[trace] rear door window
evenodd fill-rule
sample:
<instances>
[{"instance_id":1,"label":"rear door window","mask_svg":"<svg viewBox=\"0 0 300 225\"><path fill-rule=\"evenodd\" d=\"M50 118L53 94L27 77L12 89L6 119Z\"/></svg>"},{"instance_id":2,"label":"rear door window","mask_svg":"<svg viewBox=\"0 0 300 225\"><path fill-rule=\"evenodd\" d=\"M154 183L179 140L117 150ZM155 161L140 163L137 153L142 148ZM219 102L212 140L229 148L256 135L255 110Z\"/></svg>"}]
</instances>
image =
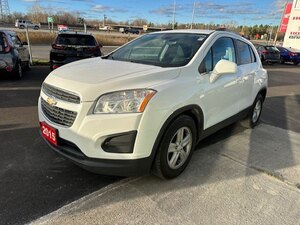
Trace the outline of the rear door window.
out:
<instances>
[{"instance_id":1,"label":"rear door window","mask_svg":"<svg viewBox=\"0 0 300 225\"><path fill-rule=\"evenodd\" d=\"M253 62L253 58L250 51L249 47L250 47L249 45L241 41L237 40L236 39L236 44L238 56L238 65L242 65L251 63Z\"/></svg>"},{"instance_id":2,"label":"rear door window","mask_svg":"<svg viewBox=\"0 0 300 225\"><path fill-rule=\"evenodd\" d=\"M89 35L79 35L73 34L75 35L66 34L62 34L58 36L56 40L56 44L61 45L65 45L82 46L95 46L97 45L95 40L93 36Z\"/></svg>"}]
</instances>

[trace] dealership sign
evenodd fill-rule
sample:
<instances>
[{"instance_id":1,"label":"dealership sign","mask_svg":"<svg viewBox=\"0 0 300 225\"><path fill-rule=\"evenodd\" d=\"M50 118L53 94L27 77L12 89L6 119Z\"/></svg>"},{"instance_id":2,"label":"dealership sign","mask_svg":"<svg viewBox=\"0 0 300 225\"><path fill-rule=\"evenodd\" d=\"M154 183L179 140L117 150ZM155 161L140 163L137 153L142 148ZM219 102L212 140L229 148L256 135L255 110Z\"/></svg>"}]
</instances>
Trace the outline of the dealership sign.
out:
<instances>
[{"instance_id":1,"label":"dealership sign","mask_svg":"<svg viewBox=\"0 0 300 225\"><path fill-rule=\"evenodd\" d=\"M300 49L300 0L294 0L292 6L288 23L284 40L283 46L286 47L290 48L289 47L297 49Z\"/></svg>"},{"instance_id":2,"label":"dealership sign","mask_svg":"<svg viewBox=\"0 0 300 225\"><path fill-rule=\"evenodd\" d=\"M279 32L284 32L282 33L286 32L288 23L289 21L291 11L292 7L292 3L287 3L285 7L284 12L281 23Z\"/></svg>"}]
</instances>

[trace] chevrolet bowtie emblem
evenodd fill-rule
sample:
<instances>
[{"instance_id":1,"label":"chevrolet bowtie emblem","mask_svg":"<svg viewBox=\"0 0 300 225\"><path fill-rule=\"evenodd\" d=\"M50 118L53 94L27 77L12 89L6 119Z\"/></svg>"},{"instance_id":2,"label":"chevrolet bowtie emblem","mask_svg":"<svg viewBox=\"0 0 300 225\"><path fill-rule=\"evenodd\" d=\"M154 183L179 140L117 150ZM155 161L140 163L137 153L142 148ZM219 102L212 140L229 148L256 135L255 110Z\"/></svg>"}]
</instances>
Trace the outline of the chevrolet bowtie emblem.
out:
<instances>
[{"instance_id":1,"label":"chevrolet bowtie emblem","mask_svg":"<svg viewBox=\"0 0 300 225\"><path fill-rule=\"evenodd\" d=\"M58 103L57 102L54 98L48 97L47 99L47 103L52 106L54 106Z\"/></svg>"}]
</instances>

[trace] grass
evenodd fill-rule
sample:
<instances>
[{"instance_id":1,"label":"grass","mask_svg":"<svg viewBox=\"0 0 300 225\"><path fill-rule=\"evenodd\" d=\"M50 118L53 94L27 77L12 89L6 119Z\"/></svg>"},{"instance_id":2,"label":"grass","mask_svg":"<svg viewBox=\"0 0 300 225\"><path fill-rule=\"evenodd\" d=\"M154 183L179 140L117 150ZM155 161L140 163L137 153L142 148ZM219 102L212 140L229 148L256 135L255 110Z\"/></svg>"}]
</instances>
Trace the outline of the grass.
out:
<instances>
[{"instance_id":1,"label":"grass","mask_svg":"<svg viewBox=\"0 0 300 225\"><path fill-rule=\"evenodd\" d=\"M119 46L124 44L134 39L136 37L128 36L120 36L112 33L109 35L93 34L97 41L100 43L104 46ZM30 44L50 45L54 42L56 35L55 33L45 32L39 32L29 31L29 36ZM19 37L23 42L28 40L26 38L26 34L23 30L23 32L17 32Z\"/></svg>"},{"instance_id":2,"label":"grass","mask_svg":"<svg viewBox=\"0 0 300 225\"><path fill-rule=\"evenodd\" d=\"M35 60L35 58L32 62L32 66L49 66L50 64L49 60Z\"/></svg>"}]
</instances>

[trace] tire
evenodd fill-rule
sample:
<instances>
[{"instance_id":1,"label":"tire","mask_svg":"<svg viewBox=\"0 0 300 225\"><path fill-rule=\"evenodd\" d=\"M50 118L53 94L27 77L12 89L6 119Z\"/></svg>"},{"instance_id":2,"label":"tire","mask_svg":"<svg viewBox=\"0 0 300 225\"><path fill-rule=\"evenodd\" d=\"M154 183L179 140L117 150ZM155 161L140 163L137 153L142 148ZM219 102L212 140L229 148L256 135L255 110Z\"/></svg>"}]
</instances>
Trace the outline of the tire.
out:
<instances>
[{"instance_id":1,"label":"tire","mask_svg":"<svg viewBox=\"0 0 300 225\"><path fill-rule=\"evenodd\" d=\"M128 34L128 31L125 31L125 34Z\"/></svg>"},{"instance_id":2,"label":"tire","mask_svg":"<svg viewBox=\"0 0 300 225\"><path fill-rule=\"evenodd\" d=\"M40 27L36 26L35 25L34 30L39 30L39 28Z\"/></svg>"},{"instance_id":3,"label":"tire","mask_svg":"<svg viewBox=\"0 0 300 225\"><path fill-rule=\"evenodd\" d=\"M21 67L21 63L22 62L18 61L13 71L13 74L14 78L20 80L22 78L23 74L22 65Z\"/></svg>"},{"instance_id":4,"label":"tire","mask_svg":"<svg viewBox=\"0 0 300 225\"><path fill-rule=\"evenodd\" d=\"M26 27L24 25L20 25L20 29L24 29Z\"/></svg>"},{"instance_id":5,"label":"tire","mask_svg":"<svg viewBox=\"0 0 300 225\"><path fill-rule=\"evenodd\" d=\"M262 54L261 57L261 61L263 65L265 62L264 56Z\"/></svg>"},{"instance_id":6,"label":"tire","mask_svg":"<svg viewBox=\"0 0 300 225\"><path fill-rule=\"evenodd\" d=\"M253 104L249 113L245 119L241 121L240 122L241 125L246 128L251 129L255 127L258 123L261 115L263 103L264 100L261 94L258 94Z\"/></svg>"},{"instance_id":7,"label":"tire","mask_svg":"<svg viewBox=\"0 0 300 225\"><path fill-rule=\"evenodd\" d=\"M299 65L299 62L294 62L294 65Z\"/></svg>"},{"instance_id":8,"label":"tire","mask_svg":"<svg viewBox=\"0 0 300 225\"><path fill-rule=\"evenodd\" d=\"M182 115L177 118L170 124L166 130L158 147L152 170L153 174L161 178L165 179L169 179L174 178L180 175L184 170L188 164L190 160L195 147L196 141L196 134L197 132L195 124L192 118L186 115Z\"/></svg>"}]
</instances>

